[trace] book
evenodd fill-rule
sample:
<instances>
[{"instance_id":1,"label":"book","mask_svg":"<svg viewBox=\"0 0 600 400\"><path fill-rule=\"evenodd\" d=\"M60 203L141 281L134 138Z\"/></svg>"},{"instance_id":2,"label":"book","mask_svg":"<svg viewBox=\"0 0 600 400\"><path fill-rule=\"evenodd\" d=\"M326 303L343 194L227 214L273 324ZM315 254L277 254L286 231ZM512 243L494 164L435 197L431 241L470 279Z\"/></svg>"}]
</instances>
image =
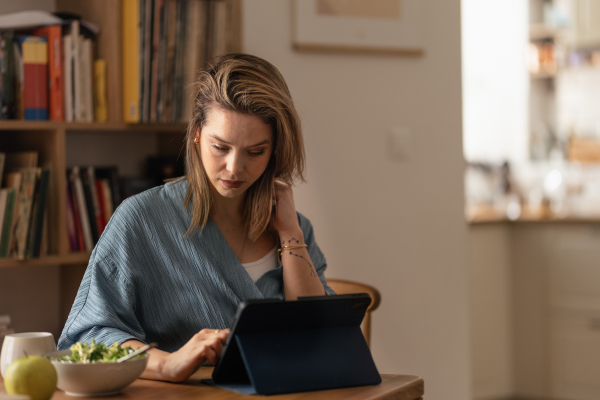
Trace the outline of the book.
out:
<instances>
[{"instance_id":1,"label":"book","mask_svg":"<svg viewBox=\"0 0 600 400\"><path fill-rule=\"evenodd\" d=\"M72 38L70 35L66 35L62 38L63 44L63 63L64 71L63 77L64 91L63 89L64 114L65 121L70 122L74 121L74 98L73 75L73 57Z\"/></svg>"},{"instance_id":2,"label":"book","mask_svg":"<svg viewBox=\"0 0 600 400\"><path fill-rule=\"evenodd\" d=\"M96 122L106 122L108 117L106 82L107 72L106 60L102 59L94 60L94 118Z\"/></svg>"},{"instance_id":3,"label":"book","mask_svg":"<svg viewBox=\"0 0 600 400\"><path fill-rule=\"evenodd\" d=\"M17 199L17 204L16 213L13 218L17 221L13 222L14 230L14 234L9 245L9 252L8 256L20 259L25 259L26 255L26 248L30 223L31 213L37 175L37 168L26 168L21 172L22 176L22 180Z\"/></svg>"},{"instance_id":4,"label":"book","mask_svg":"<svg viewBox=\"0 0 600 400\"><path fill-rule=\"evenodd\" d=\"M194 85L197 79L199 71L203 64L203 53L201 50L203 47L204 25L204 16L205 8L202 3L202 0L190 0L187 4L188 8L187 13L188 20L187 24L188 28L187 38L186 42L183 91L182 98L184 99L183 106L182 115L184 119L189 120L192 114L194 102Z\"/></svg>"},{"instance_id":5,"label":"book","mask_svg":"<svg viewBox=\"0 0 600 400\"><path fill-rule=\"evenodd\" d=\"M16 78L14 48L13 44L14 34L11 30L4 32L0 32L0 50L2 53L2 62L0 67L0 71L2 76L2 94L1 107L0 111L2 115L2 119L15 119L17 115L16 92Z\"/></svg>"},{"instance_id":6,"label":"book","mask_svg":"<svg viewBox=\"0 0 600 400\"><path fill-rule=\"evenodd\" d=\"M38 169L38 177L36 185L36 192L33 205L29 236L27 244L27 256L30 258L39 258L40 256L44 219L48 196L50 176L50 169L46 168Z\"/></svg>"},{"instance_id":7,"label":"book","mask_svg":"<svg viewBox=\"0 0 600 400\"><path fill-rule=\"evenodd\" d=\"M49 119L53 121L64 121L63 78L63 52L62 25L52 25L39 28L33 31L34 35L39 36L43 36L47 39L48 47L49 101L48 99Z\"/></svg>"},{"instance_id":8,"label":"book","mask_svg":"<svg viewBox=\"0 0 600 400\"><path fill-rule=\"evenodd\" d=\"M123 26L123 83L124 121L127 123L136 123L140 121L140 106L139 102L140 98L140 79L139 68L140 64L139 55L139 25L140 23L139 0L123 0L122 16Z\"/></svg>"},{"instance_id":9,"label":"book","mask_svg":"<svg viewBox=\"0 0 600 400\"><path fill-rule=\"evenodd\" d=\"M207 10L206 14L205 37L205 59L207 64L211 62L213 58L214 54L214 38L215 28L214 30L215 22L215 7L216 9L215 1L209 0L206 3Z\"/></svg>"},{"instance_id":10,"label":"book","mask_svg":"<svg viewBox=\"0 0 600 400\"><path fill-rule=\"evenodd\" d=\"M156 103L156 118L153 122L164 122L165 103L166 89L167 85L166 80L166 71L168 62L167 55L167 37L169 22L169 13L168 0L161 0L158 53L157 82L156 94L157 98Z\"/></svg>"},{"instance_id":11,"label":"book","mask_svg":"<svg viewBox=\"0 0 600 400\"><path fill-rule=\"evenodd\" d=\"M178 121L181 119L182 97L184 62L185 51L186 31L186 26L187 18L185 14L187 7L186 2L176 2L176 14L174 58L173 67L171 93L171 104L170 117L169 122Z\"/></svg>"},{"instance_id":12,"label":"book","mask_svg":"<svg viewBox=\"0 0 600 400\"><path fill-rule=\"evenodd\" d=\"M42 257L47 256L49 251L49 228L48 215L49 213L48 208L50 207L46 207L46 209L44 213L42 229L42 233L40 249L40 255L38 256Z\"/></svg>"},{"instance_id":13,"label":"book","mask_svg":"<svg viewBox=\"0 0 600 400\"><path fill-rule=\"evenodd\" d=\"M162 117L162 121L167 122L171 120L171 115L172 89L171 89L174 79L175 55L175 43L177 28L176 24L177 20L177 0L167 0L166 7L168 18L166 34L167 38L166 49L166 55L167 59L164 78L163 88L164 108Z\"/></svg>"},{"instance_id":14,"label":"book","mask_svg":"<svg viewBox=\"0 0 600 400\"><path fill-rule=\"evenodd\" d=\"M4 119L3 118L1 108L2 110L2 67L3 59L2 48L1 44L0 45L0 120ZM0 43L1 43L1 32L0 34Z\"/></svg>"},{"instance_id":15,"label":"book","mask_svg":"<svg viewBox=\"0 0 600 400\"><path fill-rule=\"evenodd\" d=\"M100 180L102 187L102 193L104 197L104 209L105 221L107 225L111 218L115 210L115 206L113 204L112 190L108 179L102 179Z\"/></svg>"},{"instance_id":16,"label":"book","mask_svg":"<svg viewBox=\"0 0 600 400\"><path fill-rule=\"evenodd\" d=\"M5 216L7 198L8 192L11 189L5 188L4 189L0 189L0 239L1 241L1 236L4 218Z\"/></svg>"},{"instance_id":17,"label":"book","mask_svg":"<svg viewBox=\"0 0 600 400\"><path fill-rule=\"evenodd\" d=\"M71 199L71 203L73 211L73 216L75 227L75 237L77 241L77 245L72 251L78 251L85 252L85 242L83 234L83 230L81 222L81 216L79 211L79 207L75 188L74 183L71 179L72 170L68 170L67 174L69 193Z\"/></svg>"},{"instance_id":18,"label":"book","mask_svg":"<svg viewBox=\"0 0 600 400\"><path fill-rule=\"evenodd\" d=\"M159 52L160 36L162 19L162 15L164 7L164 0L154 0L154 13L153 22L152 41L151 64L150 104L150 109L149 122L157 122L157 104L158 82Z\"/></svg>"},{"instance_id":19,"label":"book","mask_svg":"<svg viewBox=\"0 0 600 400\"><path fill-rule=\"evenodd\" d=\"M82 178L84 185L84 189L86 193L86 203L89 199L88 210L90 210L92 231L94 240L94 244L98 242L99 237L102 232L101 230L102 220L98 196L96 189L96 182L94 166L89 166L86 168L82 168Z\"/></svg>"},{"instance_id":20,"label":"book","mask_svg":"<svg viewBox=\"0 0 600 400\"><path fill-rule=\"evenodd\" d=\"M73 166L71 170L69 177L71 183L74 189L74 193L77 205L77 209L79 214L79 221L82 229L84 246L85 251L90 252L93 250L94 245L90 223L90 221L82 180L80 174L80 168L77 166Z\"/></svg>"},{"instance_id":21,"label":"book","mask_svg":"<svg viewBox=\"0 0 600 400\"><path fill-rule=\"evenodd\" d=\"M228 2L222 1L216 1L214 4L214 23L213 27L214 31L213 38L214 41L212 58L214 57L228 53L227 52L227 29L228 14L227 16L228 8Z\"/></svg>"},{"instance_id":22,"label":"book","mask_svg":"<svg viewBox=\"0 0 600 400\"><path fill-rule=\"evenodd\" d=\"M85 111L84 88L84 81L82 67L81 50L83 38L80 34L80 28L78 19L71 22L70 34L71 38L72 56L72 69L73 77L72 81L73 89L73 115L74 121L81 122L86 122Z\"/></svg>"},{"instance_id":23,"label":"book","mask_svg":"<svg viewBox=\"0 0 600 400\"><path fill-rule=\"evenodd\" d=\"M141 87L141 121L145 122L149 122L150 118L151 69L152 65L151 55L153 46L153 31L154 5L154 0L140 0L140 9L141 15L140 17L142 22L140 39L141 43L141 61L140 65Z\"/></svg>"},{"instance_id":24,"label":"book","mask_svg":"<svg viewBox=\"0 0 600 400\"><path fill-rule=\"evenodd\" d=\"M6 153L0 152L0 186L1 188L2 178L3 180L4 167L6 155ZM0 86L1 88L1 83ZM1 223L0 225L1 227Z\"/></svg>"},{"instance_id":25,"label":"book","mask_svg":"<svg viewBox=\"0 0 600 400\"><path fill-rule=\"evenodd\" d=\"M14 233L15 221L14 216L16 212L17 198L21 183L21 173L17 172L13 172L6 175L6 185L9 190L7 193L7 198L5 212L2 229L2 235L0 239L0 257L4 258L9 256L9 246L12 240Z\"/></svg>"},{"instance_id":26,"label":"book","mask_svg":"<svg viewBox=\"0 0 600 400\"><path fill-rule=\"evenodd\" d=\"M93 44L91 39L80 36L80 53L81 83L83 103L81 119L86 122L94 122L93 90L93 50L92 48Z\"/></svg>"},{"instance_id":27,"label":"book","mask_svg":"<svg viewBox=\"0 0 600 400\"><path fill-rule=\"evenodd\" d=\"M48 47L46 38L38 36L23 36L19 38L19 42L21 49L23 65L23 87L22 91L23 95L22 101L24 106L24 120L48 120Z\"/></svg>"},{"instance_id":28,"label":"book","mask_svg":"<svg viewBox=\"0 0 600 400\"><path fill-rule=\"evenodd\" d=\"M81 250L78 243L77 232L75 224L75 217L73 208L73 204L71 194L70 186L68 183L66 186L67 195L66 193L66 224L67 232L69 243L69 248L71 252L77 252Z\"/></svg>"},{"instance_id":29,"label":"book","mask_svg":"<svg viewBox=\"0 0 600 400\"><path fill-rule=\"evenodd\" d=\"M13 40L13 44L14 62L15 80L14 78L15 86L14 90L15 102L15 114L17 119L24 119L24 92L23 94L24 86L24 78L23 63L21 49L19 45L17 40Z\"/></svg>"},{"instance_id":30,"label":"book","mask_svg":"<svg viewBox=\"0 0 600 400\"><path fill-rule=\"evenodd\" d=\"M108 216L105 203L106 199L104 192L103 180L99 179L95 179L95 186L96 192L99 208L100 213L100 217L98 220L99 225L98 226L99 232L101 236L105 228L108 221Z\"/></svg>"},{"instance_id":31,"label":"book","mask_svg":"<svg viewBox=\"0 0 600 400\"><path fill-rule=\"evenodd\" d=\"M121 194L121 183L119 178L118 167L114 166L109 166L105 167L95 167L95 174L96 178L101 180L106 179L109 183L111 199L112 209L111 216L115 209L120 205L122 197Z\"/></svg>"}]
</instances>

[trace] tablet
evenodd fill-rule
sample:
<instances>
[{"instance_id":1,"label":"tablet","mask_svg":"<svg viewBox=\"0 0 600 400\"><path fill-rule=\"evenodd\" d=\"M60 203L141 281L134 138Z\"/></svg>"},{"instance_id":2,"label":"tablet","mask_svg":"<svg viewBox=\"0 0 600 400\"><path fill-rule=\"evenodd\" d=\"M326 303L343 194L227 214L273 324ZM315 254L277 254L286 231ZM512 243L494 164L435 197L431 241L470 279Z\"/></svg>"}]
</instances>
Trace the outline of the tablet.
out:
<instances>
[{"instance_id":1,"label":"tablet","mask_svg":"<svg viewBox=\"0 0 600 400\"><path fill-rule=\"evenodd\" d=\"M293 301L271 300L252 300L240 303L234 323L212 376L213 380L207 383L249 394L275 394L375 384L381 383L381 379L363 335L360 326L371 300L369 294L306 297Z\"/></svg>"}]
</instances>

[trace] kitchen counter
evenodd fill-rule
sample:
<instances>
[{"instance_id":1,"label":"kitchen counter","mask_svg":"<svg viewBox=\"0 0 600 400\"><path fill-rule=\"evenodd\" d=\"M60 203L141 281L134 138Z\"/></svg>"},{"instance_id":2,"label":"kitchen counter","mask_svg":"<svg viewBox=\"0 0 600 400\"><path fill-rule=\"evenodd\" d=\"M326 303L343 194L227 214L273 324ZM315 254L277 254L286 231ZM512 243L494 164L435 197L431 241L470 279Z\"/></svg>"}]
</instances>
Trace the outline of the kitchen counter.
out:
<instances>
[{"instance_id":1,"label":"kitchen counter","mask_svg":"<svg viewBox=\"0 0 600 400\"><path fill-rule=\"evenodd\" d=\"M506 213L491 205L478 205L473 207L465 206L465 216L468 224L475 224L505 222L515 223L522 222L555 222L578 223L600 223L600 215L592 216L565 215L565 216L558 215L552 211L549 207L541 207L533 209L523 205L520 216L516 220L509 219Z\"/></svg>"}]
</instances>

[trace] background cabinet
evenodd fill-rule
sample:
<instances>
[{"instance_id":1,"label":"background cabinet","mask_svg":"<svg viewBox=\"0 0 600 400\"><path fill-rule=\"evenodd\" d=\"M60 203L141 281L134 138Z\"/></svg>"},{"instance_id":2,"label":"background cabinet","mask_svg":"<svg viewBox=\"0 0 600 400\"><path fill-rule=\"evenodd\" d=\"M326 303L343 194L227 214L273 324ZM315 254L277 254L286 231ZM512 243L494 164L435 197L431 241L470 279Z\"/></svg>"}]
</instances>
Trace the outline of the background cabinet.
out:
<instances>
[{"instance_id":1,"label":"background cabinet","mask_svg":"<svg viewBox=\"0 0 600 400\"><path fill-rule=\"evenodd\" d=\"M511 247L512 259L515 354L514 363L517 374L516 378L517 394L558 399L584 400L600 398L600 288L598 284L600 280L600 226L596 224L558 222L518 225L511 227L512 234Z\"/></svg>"},{"instance_id":2,"label":"background cabinet","mask_svg":"<svg viewBox=\"0 0 600 400\"><path fill-rule=\"evenodd\" d=\"M600 44L600 2L593 0L573 0L573 19L572 44L574 47L585 48L595 47L596 49Z\"/></svg>"}]
</instances>

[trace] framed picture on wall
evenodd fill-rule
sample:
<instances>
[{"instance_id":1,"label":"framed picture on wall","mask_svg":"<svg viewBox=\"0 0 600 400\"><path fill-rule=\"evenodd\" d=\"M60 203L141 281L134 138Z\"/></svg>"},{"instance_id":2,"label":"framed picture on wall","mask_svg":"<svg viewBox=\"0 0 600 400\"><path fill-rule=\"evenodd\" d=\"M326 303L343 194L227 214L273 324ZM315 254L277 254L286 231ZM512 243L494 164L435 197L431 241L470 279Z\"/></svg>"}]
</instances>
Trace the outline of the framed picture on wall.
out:
<instances>
[{"instance_id":1,"label":"framed picture on wall","mask_svg":"<svg viewBox=\"0 0 600 400\"><path fill-rule=\"evenodd\" d=\"M294 14L293 41L294 48L298 50L317 51L356 52L418 55L423 53L423 39L422 0L294 0L293 9Z\"/></svg>"}]
</instances>

